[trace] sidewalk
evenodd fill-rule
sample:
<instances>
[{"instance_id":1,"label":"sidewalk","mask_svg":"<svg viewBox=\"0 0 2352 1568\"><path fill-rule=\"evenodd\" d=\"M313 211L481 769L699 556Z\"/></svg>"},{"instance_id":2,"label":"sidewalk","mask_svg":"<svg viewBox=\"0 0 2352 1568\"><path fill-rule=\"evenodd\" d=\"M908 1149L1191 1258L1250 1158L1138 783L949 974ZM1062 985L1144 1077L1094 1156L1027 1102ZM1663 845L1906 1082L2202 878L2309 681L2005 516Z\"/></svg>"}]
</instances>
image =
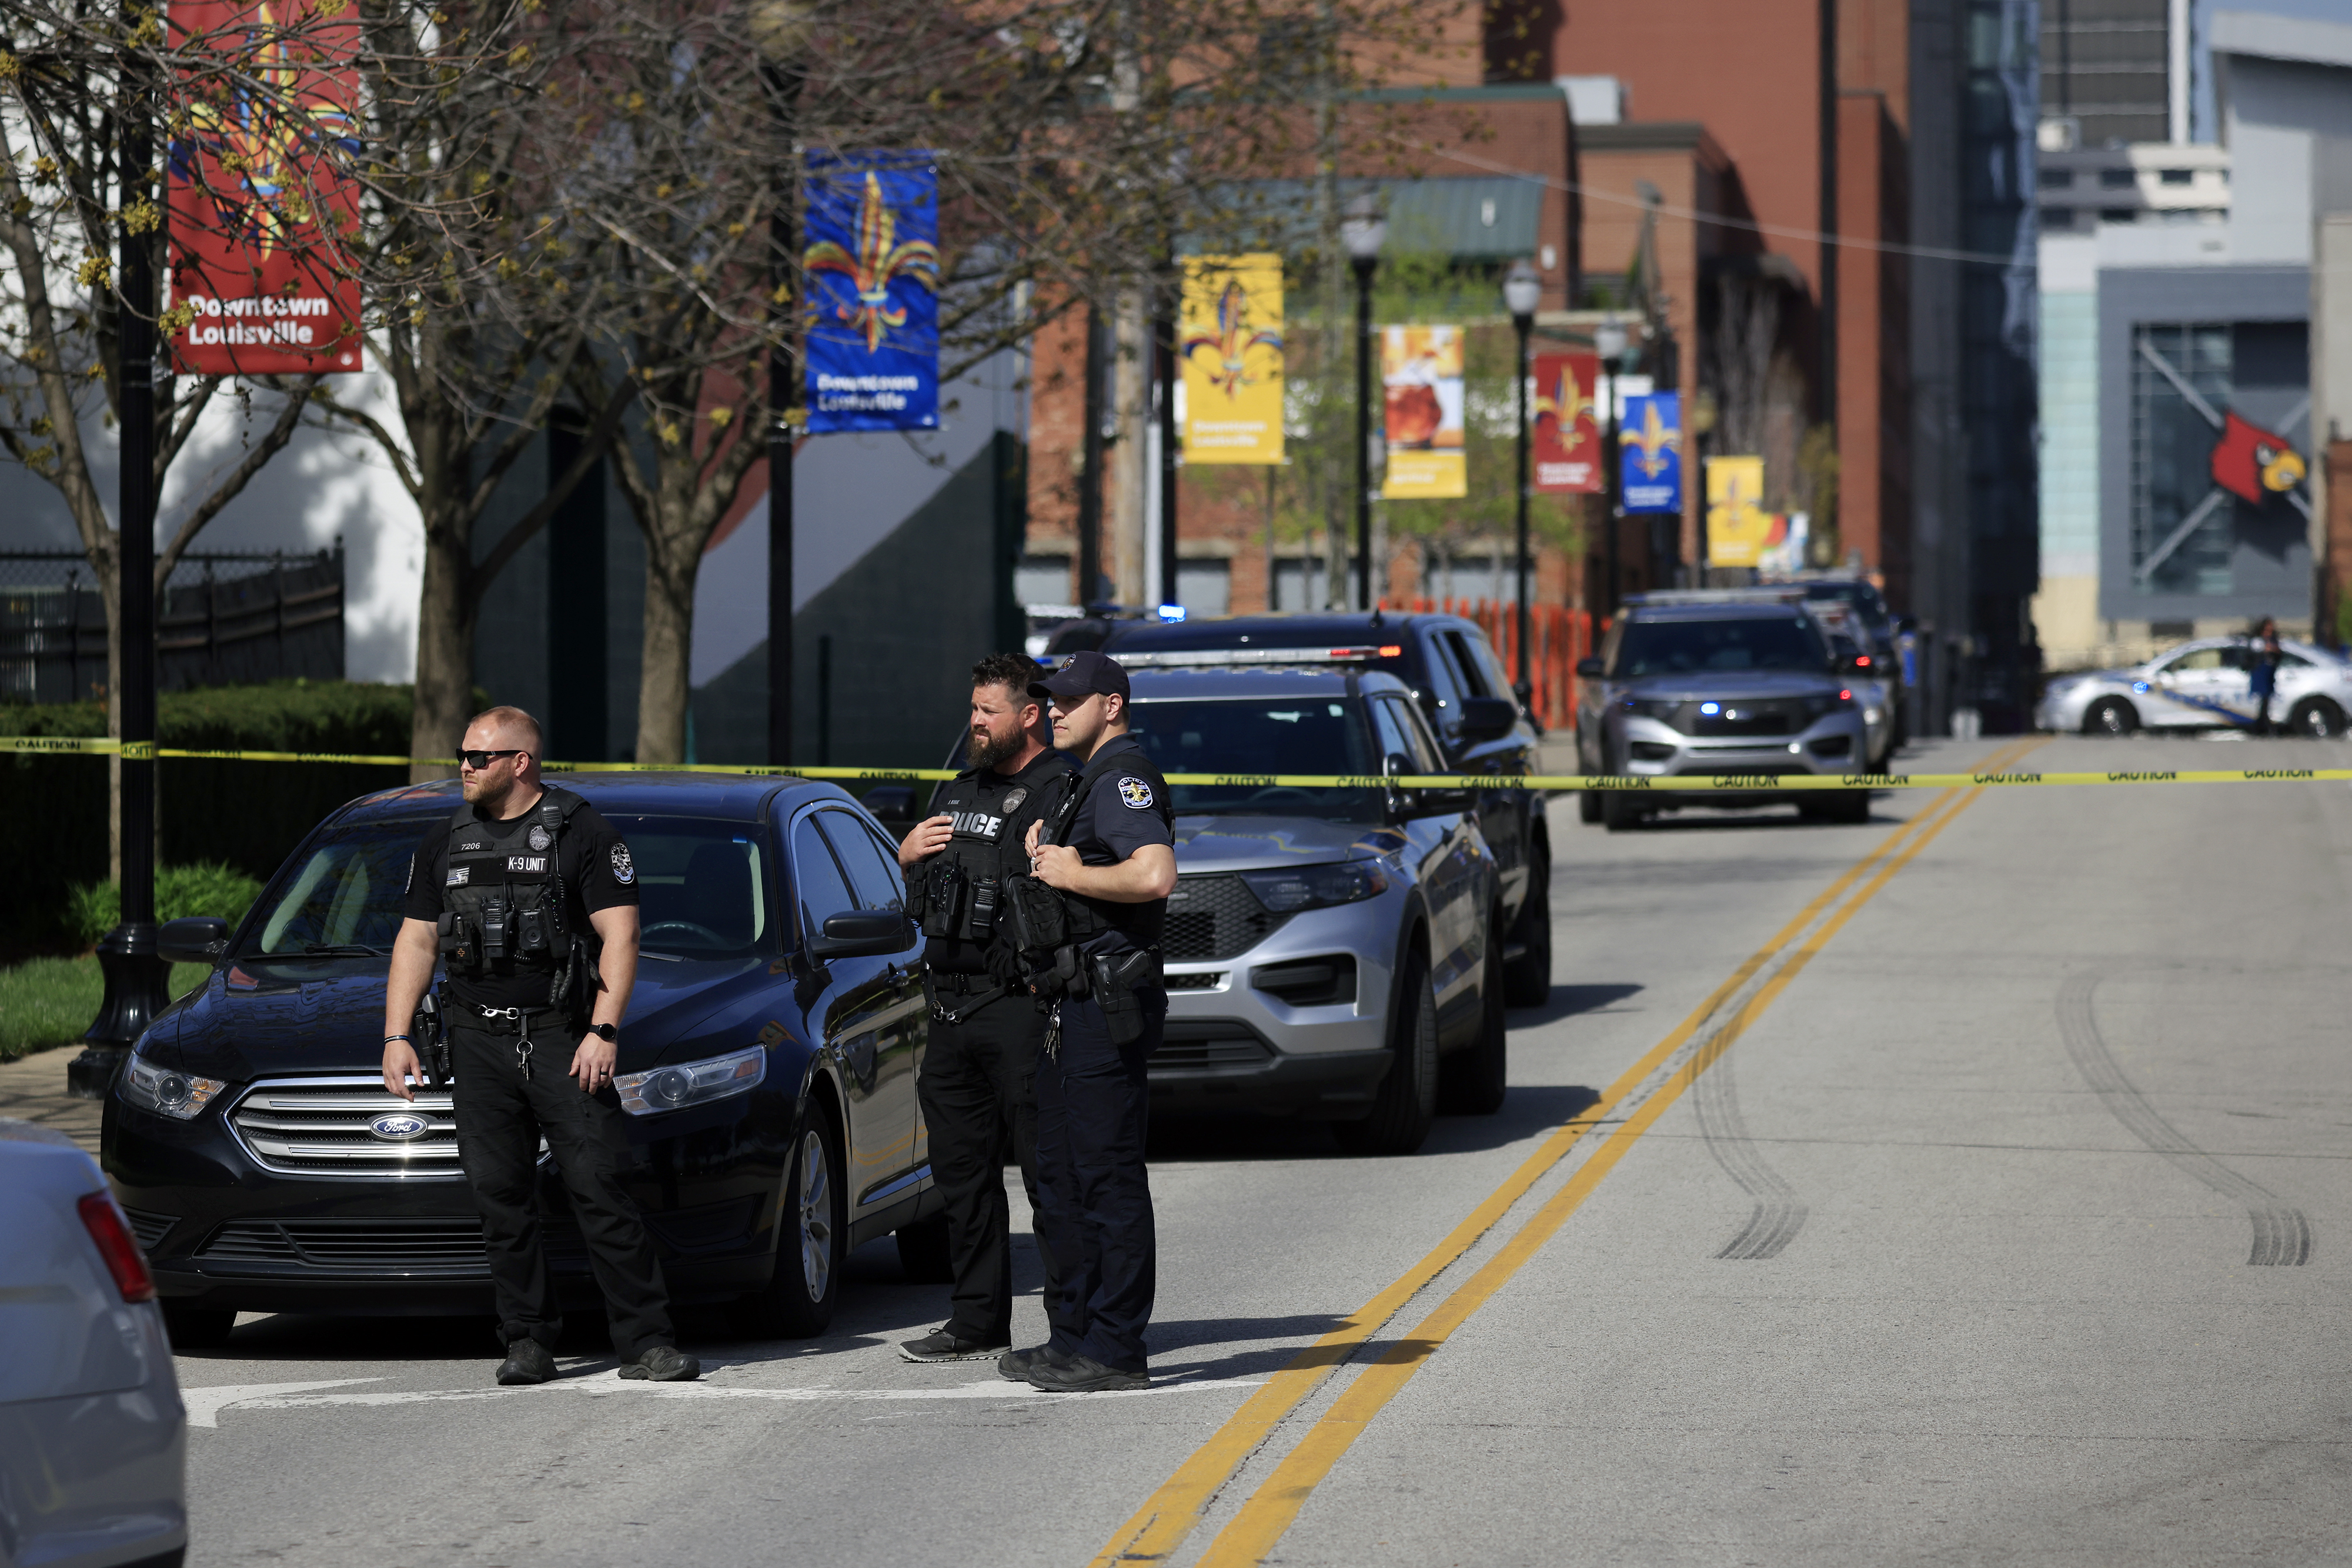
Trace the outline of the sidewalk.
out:
<instances>
[{"instance_id":1,"label":"sidewalk","mask_svg":"<svg viewBox=\"0 0 2352 1568\"><path fill-rule=\"evenodd\" d=\"M67 1064L80 1051L78 1044L47 1050L0 1066L0 1115L48 1126L67 1134L94 1155L99 1153L101 1102L71 1098L67 1092Z\"/></svg>"}]
</instances>

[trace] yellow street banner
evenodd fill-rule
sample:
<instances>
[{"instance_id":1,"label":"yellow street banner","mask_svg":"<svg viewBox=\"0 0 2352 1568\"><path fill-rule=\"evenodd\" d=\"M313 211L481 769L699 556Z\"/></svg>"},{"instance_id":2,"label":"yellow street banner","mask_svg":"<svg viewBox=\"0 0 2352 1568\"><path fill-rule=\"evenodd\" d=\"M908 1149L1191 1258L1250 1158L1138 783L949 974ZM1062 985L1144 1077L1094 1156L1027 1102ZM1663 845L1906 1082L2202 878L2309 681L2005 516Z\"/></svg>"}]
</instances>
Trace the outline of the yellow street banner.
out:
<instances>
[{"instance_id":1,"label":"yellow street banner","mask_svg":"<svg viewBox=\"0 0 2352 1568\"><path fill-rule=\"evenodd\" d=\"M1873 790L1988 787L2061 787L2179 784L2352 782L2352 768L2238 769L1808 775L1740 774L1664 776L1583 775L1455 776L1165 774L1170 785L1228 788L1536 789L1651 792ZM550 773L690 773L742 777L785 777L856 783L939 781L958 777L954 769L550 761L541 766ZM155 748L154 755L164 759L202 759L455 768L455 759L370 755ZM0 753L112 755L122 743L101 737L0 737Z\"/></svg>"},{"instance_id":2,"label":"yellow street banner","mask_svg":"<svg viewBox=\"0 0 2352 1568\"><path fill-rule=\"evenodd\" d=\"M1387 499L1449 499L1467 497L1465 433L1464 329L1454 326L1388 326L1382 329L1383 427L1387 465L1381 493Z\"/></svg>"},{"instance_id":3,"label":"yellow street banner","mask_svg":"<svg viewBox=\"0 0 2352 1568\"><path fill-rule=\"evenodd\" d=\"M1765 461L1759 455L1712 456L1706 459L1707 564L1713 567L1759 567L1773 525L1773 517L1760 509Z\"/></svg>"},{"instance_id":4,"label":"yellow street banner","mask_svg":"<svg viewBox=\"0 0 2352 1568\"><path fill-rule=\"evenodd\" d=\"M1189 465L1280 465L1284 460L1284 282L1281 257L1273 252L1188 257L1183 264L1180 358L1182 372L1184 461Z\"/></svg>"}]
</instances>

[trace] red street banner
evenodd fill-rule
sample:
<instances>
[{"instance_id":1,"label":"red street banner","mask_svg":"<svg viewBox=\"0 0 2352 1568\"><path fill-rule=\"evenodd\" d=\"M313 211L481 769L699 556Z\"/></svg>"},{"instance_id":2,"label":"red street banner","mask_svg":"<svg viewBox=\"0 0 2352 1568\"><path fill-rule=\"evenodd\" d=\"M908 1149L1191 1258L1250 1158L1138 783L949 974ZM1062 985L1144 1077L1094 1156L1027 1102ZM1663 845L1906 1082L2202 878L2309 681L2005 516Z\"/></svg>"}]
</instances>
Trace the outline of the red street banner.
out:
<instances>
[{"instance_id":1,"label":"red street banner","mask_svg":"<svg viewBox=\"0 0 2352 1568\"><path fill-rule=\"evenodd\" d=\"M179 370L201 374L344 373L361 371L361 289L341 237L357 228L357 193L334 159L357 152L359 16L350 0L173 0L169 8L171 46L181 56L168 173L170 256L165 327Z\"/></svg>"},{"instance_id":2,"label":"red street banner","mask_svg":"<svg viewBox=\"0 0 2352 1568\"><path fill-rule=\"evenodd\" d=\"M1603 475L1595 395L1600 363L1597 355L1586 353L1551 353L1534 356L1535 413L1532 444L1533 489L1551 493L1597 493L1602 489Z\"/></svg>"}]
</instances>

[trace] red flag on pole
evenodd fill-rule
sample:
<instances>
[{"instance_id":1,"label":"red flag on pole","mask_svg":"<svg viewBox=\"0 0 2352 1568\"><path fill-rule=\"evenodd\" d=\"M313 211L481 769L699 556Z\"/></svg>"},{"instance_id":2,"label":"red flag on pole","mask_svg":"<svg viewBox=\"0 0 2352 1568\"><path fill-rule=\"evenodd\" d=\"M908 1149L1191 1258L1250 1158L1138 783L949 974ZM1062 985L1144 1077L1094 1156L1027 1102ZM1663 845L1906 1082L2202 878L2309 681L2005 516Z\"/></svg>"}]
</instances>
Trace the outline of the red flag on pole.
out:
<instances>
[{"instance_id":1,"label":"red flag on pole","mask_svg":"<svg viewBox=\"0 0 2352 1568\"><path fill-rule=\"evenodd\" d=\"M2305 465L2283 437L2253 424L2232 412L2226 413L2221 434L2210 455L2210 473L2215 483L2249 502L2259 504L2273 495L2291 490L2304 476Z\"/></svg>"},{"instance_id":2,"label":"red flag on pole","mask_svg":"<svg viewBox=\"0 0 2352 1568\"><path fill-rule=\"evenodd\" d=\"M1534 357L1533 489L1546 493L1595 493L1602 488L1601 441L1594 400L1599 375L1599 358L1591 353L1547 353Z\"/></svg>"},{"instance_id":3,"label":"red flag on pole","mask_svg":"<svg viewBox=\"0 0 2352 1568\"><path fill-rule=\"evenodd\" d=\"M171 40L184 60L175 89L182 103L169 152L170 302L165 319L175 362L182 371L210 374L346 373L362 370L360 288L342 238L357 225L357 193L336 160L358 151L358 9L273 5L266 0L173 0L169 10Z\"/></svg>"}]
</instances>

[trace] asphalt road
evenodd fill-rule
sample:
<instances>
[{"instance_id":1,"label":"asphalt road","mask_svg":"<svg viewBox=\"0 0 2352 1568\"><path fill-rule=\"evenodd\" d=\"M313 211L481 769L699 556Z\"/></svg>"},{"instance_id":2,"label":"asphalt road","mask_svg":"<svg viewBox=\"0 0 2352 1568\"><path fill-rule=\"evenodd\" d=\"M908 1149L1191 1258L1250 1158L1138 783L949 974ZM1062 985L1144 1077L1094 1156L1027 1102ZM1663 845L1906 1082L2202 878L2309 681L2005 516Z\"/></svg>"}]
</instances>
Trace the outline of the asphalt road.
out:
<instances>
[{"instance_id":1,"label":"asphalt road","mask_svg":"<svg viewBox=\"0 0 2352 1568\"><path fill-rule=\"evenodd\" d=\"M681 1387L621 1384L589 1333L556 1385L499 1391L484 1324L249 1318L224 1352L186 1356L194 1564L1087 1563L1109 1552L1181 1563L2304 1563L2352 1559L2352 1384L2344 1290L2352 1256L2352 1058L2343 1047L2352 789L2300 784L1889 793L1865 828L1699 814L1613 836L1554 805L1556 988L1549 1007L1514 1017L1510 1101L1497 1117L1444 1120L1417 1157L1352 1159L1311 1125L1162 1126L1154 1136L1161 1267L1151 1392L1047 1400L976 1366L907 1366L891 1344L940 1321L943 1290L903 1284L888 1243L859 1253L835 1332L812 1344L746 1343L689 1318L707 1381ZM2345 765L2352 747L2055 740L2030 753L2039 769ZM1905 760L1921 772L1971 766L2015 742L1921 746Z\"/></svg>"}]
</instances>

